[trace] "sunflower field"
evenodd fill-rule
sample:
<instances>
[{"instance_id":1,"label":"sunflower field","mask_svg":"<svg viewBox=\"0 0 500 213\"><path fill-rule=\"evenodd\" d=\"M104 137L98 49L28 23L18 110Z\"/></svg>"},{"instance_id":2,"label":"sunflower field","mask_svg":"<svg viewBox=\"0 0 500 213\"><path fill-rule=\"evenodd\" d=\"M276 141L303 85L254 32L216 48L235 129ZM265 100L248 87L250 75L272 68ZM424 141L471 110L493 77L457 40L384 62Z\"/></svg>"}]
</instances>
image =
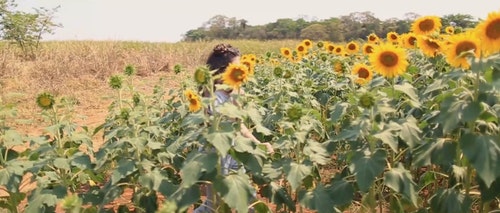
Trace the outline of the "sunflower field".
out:
<instances>
[{"instance_id":1,"label":"sunflower field","mask_svg":"<svg viewBox=\"0 0 500 213\"><path fill-rule=\"evenodd\" d=\"M134 86L135 67L126 67L124 73L110 77L109 84L117 93L104 124L93 130L81 128L64 115L65 101L56 102L50 93L42 93L36 101L53 125L46 129L52 134L45 136L24 136L3 125L0 134L0 184L10 197L0 200L0 207L16 213L19 202L28 196L27 212L53 212L58 205L66 212L98 212L113 211L106 207L128 189L133 191L133 207L119 205L118 212L189 212L207 199L203 189L211 186L217 206L213 212L325 212L494 212L500 209L500 12L492 12L473 29L455 29L451 26L442 26L439 17L425 16L415 19L410 32L403 34L392 32L383 37L371 33L365 40L336 43L306 39L294 46L261 55L245 53L238 64L230 64L223 76L212 76L212 71L203 66L197 68L192 79L186 79L180 87L167 90L159 84L152 94L136 93ZM203 97L198 91L203 88L213 93L213 78L221 78L225 84L221 87L245 92L231 97L237 104L214 105L215 99ZM261 142L270 142L276 152L269 154L266 149L241 135L239 122L245 123ZM241 169L222 176L221 158L231 155L241 164ZM37 188L29 194L18 190L22 176L29 172L37 182ZM91 136L103 131L104 144L97 152L93 152ZM13 115L11 107L3 106L0 110L2 124ZM31 147L21 152L12 148L28 140ZM208 108L217 110L212 116L205 112Z\"/></svg>"}]
</instances>

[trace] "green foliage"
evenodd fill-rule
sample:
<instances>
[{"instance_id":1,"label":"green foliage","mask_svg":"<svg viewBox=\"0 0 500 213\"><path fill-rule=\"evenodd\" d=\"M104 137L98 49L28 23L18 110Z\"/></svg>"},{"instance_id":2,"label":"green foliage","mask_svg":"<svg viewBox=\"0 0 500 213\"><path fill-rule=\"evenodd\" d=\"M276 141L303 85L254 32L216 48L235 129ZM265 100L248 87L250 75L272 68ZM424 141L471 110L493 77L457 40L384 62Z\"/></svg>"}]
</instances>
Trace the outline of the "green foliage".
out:
<instances>
[{"instance_id":1,"label":"green foliage","mask_svg":"<svg viewBox=\"0 0 500 213\"><path fill-rule=\"evenodd\" d=\"M244 85L245 93L230 96L237 105L228 103L215 105L216 98L200 97L202 110L190 113L183 90L204 87L213 92L212 82L193 78L185 81L182 87L165 90L161 81L150 94L138 92L133 84L136 77L128 64L123 75L112 76L117 94L102 125L94 129L72 123L71 101L51 96L52 107L41 110L40 115L50 123L42 135L24 135L6 125L15 116L15 108L0 104L0 183L9 197L0 199L0 207L15 212L23 199L29 199L25 211L54 211L58 203L67 211L100 212L125 192L132 192L131 201L137 212L184 212L206 200L203 188L213 189L214 211L225 212L233 211L244 212L253 207L257 212L298 212L305 208L322 212L339 212L357 209L368 212L384 209L393 212L470 212L472 208L487 212L490 203L499 201L500 164L499 123L500 110L497 69L500 62L499 53L473 62L470 71L449 67L442 57L426 58L416 49L408 50L413 69L393 79L386 79L376 74L369 84L358 85L347 71L356 63L367 58L332 54L314 44L299 61L274 54L259 55L254 74ZM30 172L37 183L37 189L26 194L19 189L22 177ZM261 141L270 143L274 150L273 154L241 133L241 122ZM226 173L222 159L233 157L239 166ZM91 138L102 132L102 147L95 153ZM334 62L344 62L344 72L334 70ZM24 152L15 148L27 142L29 146ZM270 209L266 202L274 203L275 209ZM161 204L156 201L161 197L165 198Z\"/></svg>"},{"instance_id":2,"label":"green foliage","mask_svg":"<svg viewBox=\"0 0 500 213\"><path fill-rule=\"evenodd\" d=\"M58 7L51 9L43 8L34 8L34 12L15 11L16 4L14 0L4 0L0 2L0 16L1 36L3 40L11 41L16 44L16 46L20 48L23 57L27 59L35 59L38 52L40 42L44 34L52 34L54 29L61 26L53 21L54 16L58 9Z\"/></svg>"}]
</instances>

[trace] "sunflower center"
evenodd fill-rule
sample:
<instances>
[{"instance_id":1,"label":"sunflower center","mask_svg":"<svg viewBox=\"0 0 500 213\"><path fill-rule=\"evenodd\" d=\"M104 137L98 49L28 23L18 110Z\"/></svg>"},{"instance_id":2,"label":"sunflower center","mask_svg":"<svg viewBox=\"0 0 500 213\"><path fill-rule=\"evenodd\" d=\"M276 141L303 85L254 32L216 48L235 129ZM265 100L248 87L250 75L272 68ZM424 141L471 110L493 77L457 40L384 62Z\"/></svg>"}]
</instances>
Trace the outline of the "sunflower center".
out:
<instances>
[{"instance_id":1,"label":"sunflower center","mask_svg":"<svg viewBox=\"0 0 500 213\"><path fill-rule=\"evenodd\" d=\"M408 43L412 46L415 46L415 43L417 39L415 37L411 37L408 39Z\"/></svg>"},{"instance_id":2,"label":"sunflower center","mask_svg":"<svg viewBox=\"0 0 500 213\"><path fill-rule=\"evenodd\" d=\"M336 66L334 67L336 72L341 72L342 70L342 65L338 62L334 65Z\"/></svg>"},{"instance_id":3,"label":"sunflower center","mask_svg":"<svg viewBox=\"0 0 500 213\"><path fill-rule=\"evenodd\" d=\"M463 41L456 45L455 52L457 56L464 52L475 49L477 48L475 44L475 43L468 41Z\"/></svg>"},{"instance_id":4,"label":"sunflower center","mask_svg":"<svg viewBox=\"0 0 500 213\"><path fill-rule=\"evenodd\" d=\"M304 47L303 46L299 46L298 49L299 52L303 52L304 51Z\"/></svg>"},{"instance_id":5,"label":"sunflower center","mask_svg":"<svg viewBox=\"0 0 500 213\"><path fill-rule=\"evenodd\" d=\"M340 54L341 50L340 48L336 48L335 50L338 54L339 52Z\"/></svg>"},{"instance_id":6,"label":"sunflower center","mask_svg":"<svg viewBox=\"0 0 500 213\"><path fill-rule=\"evenodd\" d=\"M355 50L356 49L356 45L354 44L349 44L348 46L349 50Z\"/></svg>"},{"instance_id":7,"label":"sunflower center","mask_svg":"<svg viewBox=\"0 0 500 213\"><path fill-rule=\"evenodd\" d=\"M240 69L235 69L231 74L232 78L234 81L238 81L244 78L244 72Z\"/></svg>"},{"instance_id":8,"label":"sunflower center","mask_svg":"<svg viewBox=\"0 0 500 213\"><path fill-rule=\"evenodd\" d=\"M440 48L439 44L438 43L428 39L426 41L427 46L429 46L431 48L436 50Z\"/></svg>"},{"instance_id":9,"label":"sunflower center","mask_svg":"<svg viewBox=\"0 0 500 213\"><path fill-rule=\"evenodd\" d=\"M486 34L488 38L493 39L495 40L500 38L500 19L497 19L493 21L486 27Z\"/></svg>"},{"instance_id":10,"label":"sunflower center","mask_svg":"<svg viewBox=\"0 0 500 213\"><path fill-rule=\"evenodd\" d=\"M41 98L39 102L40 102L40 105L45 106L50 106L50 105L52 101L48 98Z\"/></svg>"},{"instance_id":11,"label":"sunflower center","mask_svg":"<svg viewBox=\"0 0 500 213\"><path fill-rule=\"evenodd\" d=\"M391 34L390 37L392 40L396 40L398 38L395 34Z\"/></svg>"},{"instance_id":12,"label":"sunflower center","mask_svg":"<svg viewBox=\"0 0 500 213\"><path fill-rule=\"evenodd\" d=\"M328 46L328 50L331 51L335 50L334 49L334 46Z\"/></svg>"},{"instance_id":13,"label":"sunflower center","mask_svg":"<svg viewBox=\"0 0 500 213\"><path fill-rule=\"evenodd\" d=\"M434 29L434 25L435 25L434 21L430 19L427 19L419 23L419 29L425 32L432 31Z\"/></svg>"},{"instance_id":14,"label":"sunflower center","mask_svg":"<svg viewBox=\"0 0 500 213\"><path fill-rule=\"evenodd\" d=\"M376 37L374 36L370 36L369 39L371 41L375 41L376 39Z\"/></svg>"},{"instance_id":15,"label":"sunflower center","mask_svg":"<svg viewBox=\"0 0 500 213\"><path fill-rule=\"evenodd\" d=\"M284 53L286 56L290 55L290 51L286 50L285 49Z\"/></svg>"},{"instance_id":16,"label":"sunflower center","mask_svg":"<svg viewBox=\"0 0 500 213\"><path fill-rule=\"evenodd\" d=\"M373 47L369 46L368 45L365 49L365 52L368 53L372 53L373 51Z\"/></svg>"},{"instance_id":17,"label":"sunflower center","mask_svg":"<svg viewBox=\"0 0 500 213\"><path fill-rule=\"evenodd\" d=\"M386 67L391 67L395 66L398 62L398 57L396 53L388 51L381 53L380 55L380 62Z\"/></svg>"},{"instance_id":18,"label":"sunflower center","mask_svg":"<svg viewBox=\"0 0 500 213\"><path fill-rule=\"evenodd\" d=\"M189 100L190 104L192 105L196 105L198 103L197 100L198 99L192 98L190 99Z\"/></svg>"},{"instance_id":19,"label":"sunflower center","mask_svg":"<svg viewBox=\"0 0 500 213\"><path fill-rule=\"evenodd\" d=\"M369 73L370 74L368 70L364 68L360 68L358 71L358 77L361 78L365 79L369 77Z\"/></svg>"}]
</instances>

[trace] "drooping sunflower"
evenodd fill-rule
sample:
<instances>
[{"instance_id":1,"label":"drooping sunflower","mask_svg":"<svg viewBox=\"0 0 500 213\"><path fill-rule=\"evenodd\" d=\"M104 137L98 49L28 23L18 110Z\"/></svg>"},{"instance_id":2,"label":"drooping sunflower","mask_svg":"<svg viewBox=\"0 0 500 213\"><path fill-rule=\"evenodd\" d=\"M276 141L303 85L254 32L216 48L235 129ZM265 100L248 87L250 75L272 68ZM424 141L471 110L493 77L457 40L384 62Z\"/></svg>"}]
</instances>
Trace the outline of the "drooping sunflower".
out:
<instances>
[{"instance_id":1,"label":"drooping sunflower","mask_svg":"<svg viewBox=\"0 0 500 213\"><path fill-rule=\"evenodd\" d=\"M479 23L475 28L476 36L481 40L482 44L481 48L482 48L485 54L489 55L500 51L500 11L496 12L489 12L487 19Z\"/></svg>"},{"instance_id":2,"label":"drooping sunflower","mask_svg":"<svg viewBox=\"0 0 500 213\"><path fill-rule=\"evenodd\" d=\"M295 63L297 63L301 61L302 61L303 57L303 54L299 52L295 51L291 54L293 55L289 58L290 60L291 61Z\"/></svg>"},{"instance_id":3,"label":"drooping sunflower","mask_svg":"<svg viewBox=\"0 0 500 213\"><path fill-rule=\"evenodd\" d=\"M441 50L441 41L428 36L419 36L417 39L417 46L421 51L422 49L423 54L427 56L428 57L435 57Z\"/></svg>"},{"instance_id":4,"label":"drooping sunflower","mask_svg":"<svg viewBox=\"0 0 500 213\"><path fill-rule=\"evenodd\" d=\"M311 48L313 44L311 40L307 39L304 39L301 43L307 48Z\"/></svg>"},{"instance_id":5,"label":"drooping sunflower","mask_svg":"<svg viewBox=\"0 0 500 213\"><path fill-rule=\"evenodd\" d=\"M186 89L188 90L185 90L184 94L186 98L189 103L189 111L192 112L196 112L200 110L202 106L201 102L201 98L199 97L197 93L190 89Z\"/></svg>"},{"instance_id":6,"label":"drooping sunflower","mask_svg":"<svg viewBox=\"0 0 500 213\"><path fill-rule=\"evenodd\" d=\"M374 33L372 33L368 35L367 38L368 43L370 43L374 44L379 42L379 37Z\"/></svg>"},{"instance_id":7,"label":"drooping sunflower","mask_svg":"<svg viewBox=\"0 0 500 213\"><path fill-rule=\"evenodd\" d=\"M453 26L447 26L445 29L445 33L450 34L454 34L454 30L455 31Z\"/></svg>"},{"instance_id":8,"label":"drooping sunflower","mask_svg":"<svg viewBox=\"0 0 500 213\"><path fill-rule=\"evenodd\" d=\"M396 77L405 72L408 65L406 50L404 48L395 46L389 43L385 43L375 47L373 53L369 55L369 61L372 66L373 70L385 77L390 78Z\"/></svg>"},{"instance_id":9,"label":"drooping sunflower","mask_svg":"<svg viewBox=\"0 0 500 213\"><path fill-rule=\"evenodd\" d=\"M393 32L388 32L386 36L386 39L387 41L392 43L395 44L399 43L399 34L395 32L391 31Z\"/></svg>"},{"instance_id":10,"label":"drooping sunflower","mask_svg":"<svg viewBox=\"0 0 500 213\"><path fill-rule=\"evenodd\" d=\"M362 48L363 54L368 55L372 53L373 53L374 44L368 43L364 43L366 44L363 44Z\"/></svg>"},{"instance_id":11,"label":"drooping sunflower","mask_svg":"<svg viewBox=\"0 0 500 213\"><path fill-rule=\"evenodd\" d=\"M209 83L211 75L209 70L207 66L201 66L196 69L193 77L195 82L200 85L205 85Z\"/></svg>"},{"instance_id":12,"label":"drooping sunflower","mask_svg":"<svg viewBox=\"0 0 500 213\"><path fill-rule=\"evenodd\" d=\"M334 62L333 60L333 69L335 72L340 74L343 73L344 69L344 67L343 63L339 60L335 60Z\"/></svg>"},{"instance_id":13,"label":"drooping sunflower","mask_svg":"<svg viewBox=\"0 0 500 213\"><path fill-rule=\"evenodd\" d=\"M354 41L350 41L350 42L346 44L345 49L347 53L351 54L355 54L359 52L359 47L358 43L357 43Z\"/></svg>"},{"instance_id":14,"label":"drooping sunflower","mask_svg":"<svg viewBox=\"0 0 500 213\"><path fill-rule=\"evenodd\" d=\"M360 85L363 85L370 81L373 77L373 74L371 70L368 65L360 63L356 63L353 67L351 72L355 77L355 82Z\"/></svg>"},{"instance_id":15,"label":"drooping sunflower","mask_svg":"<svg viewBox=\"0 0 500 213\"><path fill-rule=\"evenodd\" d=\"M290 48L285 47L281 47L283 48L280 48L280 53L286 58L290 58L292 56L292 52Z\"/></svg>"},{"instance_id":16,"label":"drooping sunflower","mask_svg":"<svg viewBox=\"0 0 500 213\"><path fill-rule=\"evenodd\" d=\"M425 16L417 18L412 24L411 29L411 31L414 33L418 35L428 35L440 30L442 26L440 17L436 16Z\"/></svg>"},{"instance_id":17,"label":"drooping sunflower","mask_svg":"<svg viewBox=\"0 0 500 213\"><path fill-rule=\"evenodd\" d=\"M410 32L411 33L406 33L401 36L402 43L403 47L408 48L406 49L411 49L416 48L417 42L417 36L415 34Z\"/></svg>"},{"instance_id":18,"label":"drooping sunflower","mask_svg":"<svg viewBox=\"0 0 500 213\"><path fill-rule=\"evenodd\" d=\"M223 74L222 75L222 79L225 84L232 86L235 88L239 88L243 83L247 81L249 75L249 71L247 66L243 64L239 63L230 63Z\"/></svg>"},{"instance_id":19,"label":"drooping sunflower","mask_svg":"<svg viewBox=\"0 0 500 213\"><path fill-rule=\"evenodd\" d=\"M446 56L446 60L451 66L456 67L460 67L466 69L470 68L470 65L467 59L468 56L474 56L475 58L479 57L480 53L480 43L479 39L469 32L464 33L456 34L449 38L449 45L446 45L444 52ZM466 52L470 51L470 53Z\"/></svg>"}]
</instances>

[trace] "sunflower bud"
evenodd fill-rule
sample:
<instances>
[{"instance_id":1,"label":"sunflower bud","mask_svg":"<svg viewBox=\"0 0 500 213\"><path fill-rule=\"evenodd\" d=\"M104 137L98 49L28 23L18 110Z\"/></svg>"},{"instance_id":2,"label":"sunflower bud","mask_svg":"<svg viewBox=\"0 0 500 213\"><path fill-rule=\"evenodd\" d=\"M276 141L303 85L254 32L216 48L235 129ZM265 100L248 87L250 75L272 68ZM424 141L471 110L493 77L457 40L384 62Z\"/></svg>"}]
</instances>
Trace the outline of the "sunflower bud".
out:
<instances>
[{"instance_id":1,"label":"sunflower bud","mask_svg":"<svg viewBox=\"0 0 500 213\"><path fill-rule=\"evenodd\" d=\"M82 202L81 197L80 199L77 195L73 194L74 195L69 195L65 197L62 201L62 207L63 209L68 211L73 210L78 210L81 208Z\"/></svg>"},{"instance_id":2,"label":"sunflower bud","mask_svg":"<svg viewBox=\"0 0 500 213\"><path fill-rule=\"evenodd\" d=\"M359 99L359 105L364 108L368 109L374 106L375 104L375 99L372 94L368 93L365 93L361 95Z\"/></svg>"},{"instance_id":3,"label":"sunflower bud","mask_svg":"<svg viewBox=\"0 0 500 213\"><path fill-rule=\"evenodd\" d=\"M283 69L280 67L275 67L273 71L273 74L277 77L282 77L283 73Z\"/></svg>"},{"instance_id":4,"label":"sunflower bud","mask_svg":"<svg viewBox=\"0 0 500 213\"><path fill-rule=\"evenodd\" d=\"M325 44L321 41L319 41L316 45L318 46L316 47L322 48L324 45Z\"/></svg>"},{"instance_id":5,"label":"sunflower bud","mask_svg":"<svg viewBox=\"0 0 500 213\"><path fill-rule=\"evenodd\" d=\"M297 104L292 105L287 111L287 115L288 117L291 121L295 121L299 120L302 116L303 115L303 111L301 106Z\"/></svg>"},{"instance_id":6,"label":"sunflower bud","mask_svg":"<svg viewBox=\"0 0 500 213\"><path fill-rule=\"evenodd\" d=\"M46 110L51 109L53 106L55 102L54 97L49 93L41 93L43 94L39 94L36 100L38 106L43 109Z\"/></svg>"},{"instance_id":7,"label":"sunflower bud","mask_svg":"<svg viewBox=\"0 0 500 213\"><path fill-rule=\"evenodd\" d=\"M134 67L131 65L127 65L124 70L124 74L128 76L131 76L135 74L136 72L135 67Z\"/></svg>"},{"instance_id":8,"label":"sunflower bud","mask_svg":"<svg viewBox=\"0 0 500 213\"><path fill-rule=\"evenodd\" d=\"M132 98L134 106L138 106L140 102L140 95L138 93L134 93L134 94Z\"/></svg>"},{"instance_id":9,"label":"sunflower bud","mask_svg":"<svg viewBox=\"0 0 500 213\"><path fill-rule=\"evenodd\" d=\"M287 79L291 78L293 73L292 72L292 71L287 69L284 74L283 77L283 78Z\"/></svg>"},{"instance_id":10,"label":"sunflower bud","mask_svg":"<svg viewBox=\"0 0 500 213\"><path fill-rule=\"evenodd\" d=\"M121 76L117 75L113 75L113 77L112 75L109 81L109 84L112 89L121 89L122 87L123 80Z\"/></svg>"},{"instance_id":11,"label":"sunflower bud","mask_svg":"<svg viewBox=\"0 0 500 213\"><path fill-rule=\"evenodd\" d=\"M175 74L179 74L182 70L182 66L179 64L177 64L174 66L174 70Z\"/></svg>"}]
</instances>

